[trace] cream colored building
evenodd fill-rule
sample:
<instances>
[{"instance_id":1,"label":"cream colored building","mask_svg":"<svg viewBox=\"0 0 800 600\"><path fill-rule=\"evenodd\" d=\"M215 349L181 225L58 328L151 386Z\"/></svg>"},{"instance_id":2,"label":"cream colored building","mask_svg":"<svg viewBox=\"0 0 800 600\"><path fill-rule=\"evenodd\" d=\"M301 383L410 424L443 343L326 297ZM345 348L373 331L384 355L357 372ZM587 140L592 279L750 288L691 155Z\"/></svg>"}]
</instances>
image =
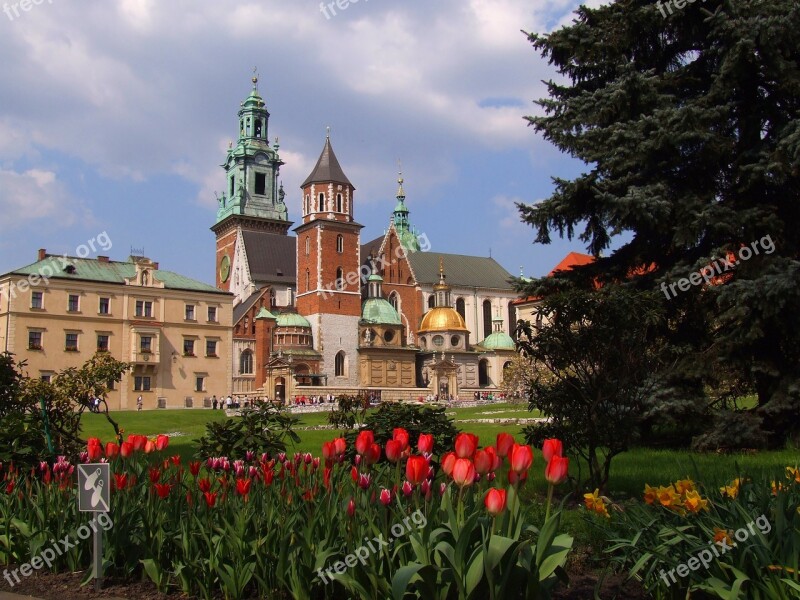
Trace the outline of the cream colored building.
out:
<instances>
[{"instance_id":1,"label":"cream colored building","mask_svg":"<svg viewBox=\"0 0 800 600\"><path fill-rule=\"evenodd\" d=\"M219 399L231 392L232 370L232 294L172 272L160 270L159 265L144 257L131 257L126 261L111 261L106 256L92 259L51 256L41 249L36 263L0 276L0 351L10 352L26 362L27 376L47 379L68 367L79 367L99 351L109 351L116 359L133 364L132 368L110 392L107 399L110 409L136 409L139 395L145 409L162 408L201 407L215 394Z\"/></svg>"}]
</instances>

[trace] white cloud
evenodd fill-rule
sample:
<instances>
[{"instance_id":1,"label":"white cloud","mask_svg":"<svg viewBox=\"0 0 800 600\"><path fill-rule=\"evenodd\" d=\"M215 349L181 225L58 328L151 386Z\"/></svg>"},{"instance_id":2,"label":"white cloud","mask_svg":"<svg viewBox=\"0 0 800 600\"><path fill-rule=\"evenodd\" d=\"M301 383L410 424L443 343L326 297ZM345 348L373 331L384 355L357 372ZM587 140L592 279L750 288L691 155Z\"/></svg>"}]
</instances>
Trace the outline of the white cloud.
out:
<instances>
[{"instance_id":1,"label":"white cloud","mask_svg":"<svg viewBox=\"0 0 800 600\"><path fill-rule=\"evenodd\" d=\"M36 169L32 169L21 173L10 170L0 170L0 212L4 217L0 222L0 228L10 230L33 221L49 221L55 227L68 227L80 219L84 224L93 219L82 203L71 198L54 172Z\"/></svg>"}]
</instances>

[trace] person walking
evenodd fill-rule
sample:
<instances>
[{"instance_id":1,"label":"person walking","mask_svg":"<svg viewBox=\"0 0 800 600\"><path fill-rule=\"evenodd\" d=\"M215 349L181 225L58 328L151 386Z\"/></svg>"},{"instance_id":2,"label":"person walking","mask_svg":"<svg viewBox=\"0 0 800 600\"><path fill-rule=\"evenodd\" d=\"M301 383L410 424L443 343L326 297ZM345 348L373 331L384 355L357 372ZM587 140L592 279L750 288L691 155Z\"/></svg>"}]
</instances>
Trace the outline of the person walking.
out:
<instances>
[{"instance_id":1,"label":"person walking","mask_svg":"<svg viewBox=\"0 0 800 600\"><path fill-rule=\"evenodd\" d=\"M142 411L143 405L143 399L141 395L139 395L137 399L137 409L138 411Z\"/></svg>"},{"instance_id":2,"label":"person walking","mask_svg":"<svg viewBox=\"0 0 800 600\"><path fill-rule=\"evenodd\" d=\"M214 395L212 399L212 408L213 410L217 410L218 406L218 401L215 395Z\"/></svg>"}]
</instances>

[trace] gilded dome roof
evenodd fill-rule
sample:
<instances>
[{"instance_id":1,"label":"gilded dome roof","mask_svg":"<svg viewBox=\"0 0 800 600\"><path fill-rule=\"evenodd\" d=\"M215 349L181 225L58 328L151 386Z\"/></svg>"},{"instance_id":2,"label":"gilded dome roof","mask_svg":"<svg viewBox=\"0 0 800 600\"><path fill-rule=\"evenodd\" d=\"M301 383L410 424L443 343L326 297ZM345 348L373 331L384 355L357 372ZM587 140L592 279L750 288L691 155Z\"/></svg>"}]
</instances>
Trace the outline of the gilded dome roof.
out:
<instances>
[{"instance_id":1,"label":"gilded dome roof","mask_svg":"<svg viewBox=\"0 0 800 600\"><path fill-rule=\"evenodd\" d=\"M447 331L460 330L467 331L464 320L460 314L452 307L437 307L428 311L423 318L419 329L419 333L435 331Z\"/></svg>"}]
</instances>

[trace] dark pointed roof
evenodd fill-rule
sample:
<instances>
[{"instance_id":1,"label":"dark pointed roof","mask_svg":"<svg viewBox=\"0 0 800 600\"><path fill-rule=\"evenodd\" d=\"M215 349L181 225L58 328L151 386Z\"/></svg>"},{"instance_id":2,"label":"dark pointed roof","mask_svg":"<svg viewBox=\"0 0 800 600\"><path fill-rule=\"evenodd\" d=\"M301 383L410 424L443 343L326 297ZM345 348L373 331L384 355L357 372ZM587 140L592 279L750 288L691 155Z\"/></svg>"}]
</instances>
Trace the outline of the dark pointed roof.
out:
<instances>
[{"instance_id":1,"label":"dark pointed roof","mask_svg":"<svg viewBox=\"0 0 800 600\"><path fill-rule=\"evenodd\" d=\"M304 187L312 183L335 182L340 183L344 183L353 187L351 183L344 173L340 165L332 148L329 136L326 140L325 145L313 171L303 183L301 187Z\"/></svg>"}]
</instances>

